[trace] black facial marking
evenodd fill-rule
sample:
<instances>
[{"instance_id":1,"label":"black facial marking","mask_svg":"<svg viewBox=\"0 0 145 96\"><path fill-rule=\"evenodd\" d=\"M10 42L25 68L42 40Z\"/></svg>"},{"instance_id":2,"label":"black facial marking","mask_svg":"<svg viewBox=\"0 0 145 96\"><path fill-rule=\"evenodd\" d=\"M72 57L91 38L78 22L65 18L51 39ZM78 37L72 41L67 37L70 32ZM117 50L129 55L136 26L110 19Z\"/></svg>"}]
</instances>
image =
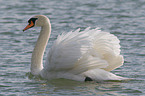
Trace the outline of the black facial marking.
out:
<instances>
[{"instance_id":1,"label":"black facial marking","mask_svg":"<svg viewBox=\"0 0 145 96\"><path fill-rule=\"evenodd\" d=\"M90 77L86 77L85 80L85 82L89 81L93 81Z\"/></svg>"},{"instance_id":2,"label":"black facial marking","mask_svg":"<svg viewBox=\"0 0 145 96\"><path fill-rule=\"evenodd\" d=\"M31 22L32 21L35 25L35 21L39 18L30 18L28 21L29 25Z\"/></svg>"}]
</instances>

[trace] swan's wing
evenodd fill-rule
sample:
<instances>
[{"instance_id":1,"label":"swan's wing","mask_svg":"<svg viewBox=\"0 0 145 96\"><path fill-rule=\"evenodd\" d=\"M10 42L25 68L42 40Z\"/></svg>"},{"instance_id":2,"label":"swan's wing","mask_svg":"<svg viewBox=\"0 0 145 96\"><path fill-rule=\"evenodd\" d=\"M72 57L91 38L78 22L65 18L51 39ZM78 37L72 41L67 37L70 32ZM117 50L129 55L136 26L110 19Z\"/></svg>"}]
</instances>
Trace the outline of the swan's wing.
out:
<instances>
[{"instance_id":1,"label":"swan's wing","mask_svg":"<svg viewBox=\"0 0 145 96\"><path fill-rule=\"evenodd\" d=\"M79 32L79 29L74 32L70 32L65 34L60 35L53 45L49 52L46 62L45 66L44 68L50 71L68 71L75 74L80 74L88 70L96 69L97 68L104 69L108 71L112 70L122 65L122 59L120 55L120 48L119 41L116 37L116 36L109 34L111 33L105 32L101 32L101 30L97 29L88 30L90 29L88 28L81 32Z\"/></svg>"}]
</instances>

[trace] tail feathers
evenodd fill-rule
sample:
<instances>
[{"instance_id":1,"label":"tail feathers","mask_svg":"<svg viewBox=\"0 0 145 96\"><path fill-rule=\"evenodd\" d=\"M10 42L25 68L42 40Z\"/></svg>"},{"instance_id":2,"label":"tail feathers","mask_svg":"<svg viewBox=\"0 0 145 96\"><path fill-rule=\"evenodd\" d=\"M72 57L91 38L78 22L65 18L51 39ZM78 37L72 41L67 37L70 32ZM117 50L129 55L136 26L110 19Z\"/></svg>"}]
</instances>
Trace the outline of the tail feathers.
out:
<instances>
[{"instance_id":1,"label":"tail feathers","mask_svg":"<svg viewBox=\"0 0 145 96\"><path fill-rule=\"evenodd\" d=\"M102 69L94 69L92 70L87 71L82 74L83 75L87 77L89 77L95 81L109 80L124 80L128 79L120 76L118 76L114 74L109 72Z\"/></svg>"}]
</instances>

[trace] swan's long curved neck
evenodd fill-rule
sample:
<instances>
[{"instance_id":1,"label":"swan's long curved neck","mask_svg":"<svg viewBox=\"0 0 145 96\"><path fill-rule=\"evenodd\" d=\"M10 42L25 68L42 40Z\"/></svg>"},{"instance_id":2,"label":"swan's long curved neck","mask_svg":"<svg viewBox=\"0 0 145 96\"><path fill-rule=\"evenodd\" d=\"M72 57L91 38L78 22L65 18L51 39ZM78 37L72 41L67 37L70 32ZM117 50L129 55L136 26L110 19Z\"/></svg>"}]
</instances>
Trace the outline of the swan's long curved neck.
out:
<instances>
[{"instance_id":1,"label":"swan's long curved neck","mask_svg":"<svg viewBox=\"0 0 145 96\"><path fill-rule=\"evenodd\" d=\"M43 68L43 57L46 46L50 36L51 30L51 25L48 19L47 23L43 24L45 25L41 27L41 31L36 44L32 54L31 63L31 73L34 75L39 75L39 74Z\"/></svg>"}]
</instances>

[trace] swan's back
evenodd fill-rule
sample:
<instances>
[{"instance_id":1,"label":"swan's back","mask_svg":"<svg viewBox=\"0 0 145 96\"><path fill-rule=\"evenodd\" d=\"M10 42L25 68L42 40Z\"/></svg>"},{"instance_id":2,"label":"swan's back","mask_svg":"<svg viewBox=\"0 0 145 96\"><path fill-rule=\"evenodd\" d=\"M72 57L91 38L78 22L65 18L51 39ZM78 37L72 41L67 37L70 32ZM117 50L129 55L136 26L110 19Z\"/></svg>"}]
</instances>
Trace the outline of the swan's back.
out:
<instances>
[{"instance_id":1,"label":"swan's back","mask_svg":"<svg viewBox=\"0 0 145 96\"><path fill-rule=\"evenodd\" d=\"M47 57L46 63L44 67L44 70L47 70L47 72L61 72L65 73L66 72L76 75L85 75L89 74L86 72L91 72L93 69L94 71L93 72L97 72L96 69L103 70L106 72L117 68L123 64L123 58L120 54L120 48L119 41L116 36L107 32L103 32L99 29L98 28L94 29L90 29L88 28L83 31L79 32L80 31L79 29L73 32L65 33L62 34L58 36L57 40L56 40L51 48Z\"/></svg>"}]
</instances>

